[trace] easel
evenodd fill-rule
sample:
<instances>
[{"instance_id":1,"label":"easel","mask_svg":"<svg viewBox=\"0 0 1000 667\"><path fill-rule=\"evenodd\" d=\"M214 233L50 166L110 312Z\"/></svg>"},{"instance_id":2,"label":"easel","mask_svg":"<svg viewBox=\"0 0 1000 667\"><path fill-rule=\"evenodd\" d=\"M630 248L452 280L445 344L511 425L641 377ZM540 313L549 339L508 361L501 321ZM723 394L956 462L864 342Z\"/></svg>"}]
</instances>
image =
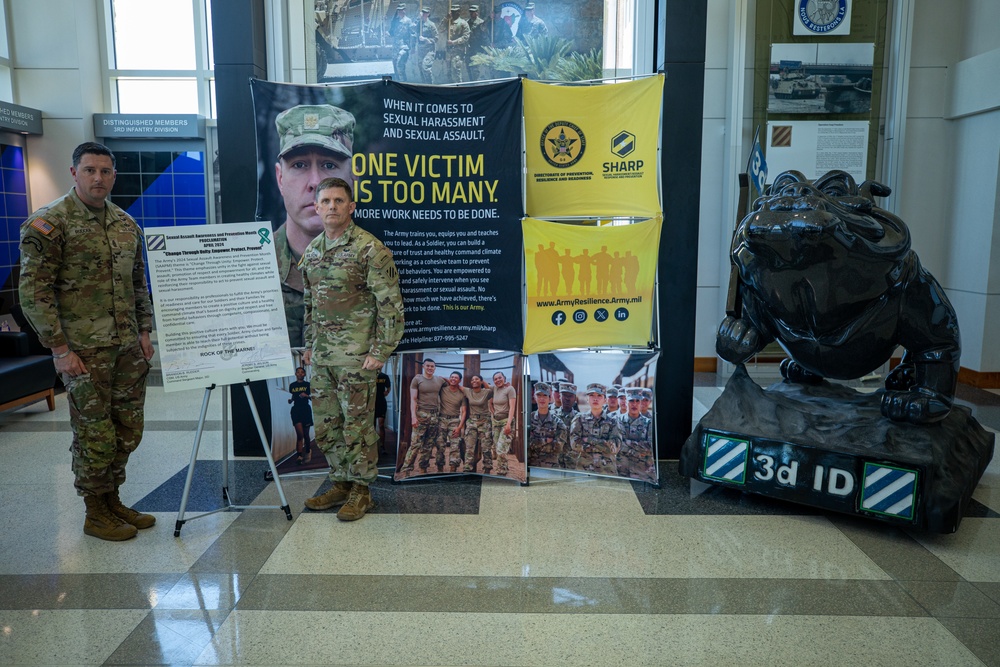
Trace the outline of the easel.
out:
<instances>
[{"instance_id":1,"label":"easel","mask_svg":"<svg viewBox=\"0 0 1000 667\"><path fill-rule=\"evenodd\" d=\"M222 490L225 507L184 518L207 412L211 392L216 387L215 383L205 389L204 396L180 506L174 532L174 537L179 537L182 525L188 521L223 511L235 509L283 509L288 520L293 520L290 508L283 491L273 458L256 405L251 394L249 380L245 380L243 386L273 478L282 506L246 505L234 505L229 495L228 482L228 405L223 394L222 417L222 469L223 479ZM223 391L231 385L223 386Z\"/></svg>"}]
</instances>

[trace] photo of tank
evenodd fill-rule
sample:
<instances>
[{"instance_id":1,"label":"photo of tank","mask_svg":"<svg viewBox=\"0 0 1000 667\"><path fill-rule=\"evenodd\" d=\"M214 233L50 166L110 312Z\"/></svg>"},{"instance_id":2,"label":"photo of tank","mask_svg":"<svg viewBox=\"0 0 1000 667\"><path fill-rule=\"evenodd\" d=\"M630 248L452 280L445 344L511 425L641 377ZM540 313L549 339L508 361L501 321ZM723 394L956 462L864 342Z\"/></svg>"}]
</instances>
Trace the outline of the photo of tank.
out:
<instances>
[{"instance_id":1,"label":"photo of tank","mask_svg":"<svg viewBox=\"0 0 1000 667\"><path fill-rule=\"evenodd\" d=\"M869 43L823 44L772 44L768 81L767 113L784 114L865 114L870 111L873 74L874 45Z\"/></svg>"}]
</instances>

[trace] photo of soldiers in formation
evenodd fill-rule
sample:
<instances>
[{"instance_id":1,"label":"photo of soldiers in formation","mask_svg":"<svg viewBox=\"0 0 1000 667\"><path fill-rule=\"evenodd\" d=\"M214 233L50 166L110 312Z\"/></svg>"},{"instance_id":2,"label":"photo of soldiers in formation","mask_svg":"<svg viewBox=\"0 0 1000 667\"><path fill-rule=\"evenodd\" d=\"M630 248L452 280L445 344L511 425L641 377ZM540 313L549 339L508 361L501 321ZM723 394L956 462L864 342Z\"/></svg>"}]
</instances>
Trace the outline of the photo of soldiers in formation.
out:
<instances>
[{"instance_id":1,"label":"photo of soldiers in formation","mask_svg":"<svg viewBox=\"0 0 1000 667\"><path fill-rule=\"evenodd\" d=\"M577 255L569 248L558 249L555 242L549 242L548 247L541 243L533 253L536 280L534 295L538 298L556 296L604 296L627 295L636 292L640 266L639 258L630 250L609 252L605 244L598 252L591 254L589 249L582 249Z\"/></svg>"},{"instance_id":2,"label":"photo of soldiers in formation","mask_svg":"<svg viewBox=\"0 0 1000 667\"><path fill-rule=\"evenodd\" d=\"M526 469L518 415L521 410L521 400L511 379L520 377L520 358L511 353L504 353L495 358L491 355L444 355L419 359L414 355L403 355L404 380L403 387L408 389L408 401L404 395L400 429L401 433L396 479L432 474L471 473L508 477L526 482ZM407 369L418 369L412 376L408 378Z\"/></svg>"},{"instance_id":3,"label":"photo of soldiers in formation","mask_svg":"<svg viewBox=\"0 0 1000 667\"><path fill-rule=\"evenodd\" d=\"M374 1L365 9L344 0L314 0L317 81L327 80L327 69L330 64L378 60L388 54L392 59L392 79L402 82L440 84L488 80L510 74L495 72L491 67L472 64L472 57L487 48L504 49L521 40L552 35L550 27L537 12L536 3L505 3L493 0L477 3L458 3L429 0L422 2L392 2L388 0Z\"/></svg>"},{"instance_id":4,"label":"photo of soldiers in formation","mask_svg":"<svg viewBox=\"0 0 1000 667\"><path fill-rule=\"evenodd\" d=\"M652 381L640 370L651 365L653 356L646 353L636 353L634 363L626 353L616 357L621 365L640 372L628 378L628 384L590 382L579 387L571 379L577 376L594 376L596 369L577 370L575 374L563 363L567 358L579 362L587 357L570 353L537 355L537 364L546 375L558 369L567 379L535 381L532 387L533 408L527 423L528 466L620 477L653 483L658 479L653 438L654 430L653 389L642 384ZM532 357L533 376L536 369L536 357ZM570 360L569 366L583 366L587 361L575 364ZM620 372L616 380L622 380Z\"/></svg>"}]
</instances>

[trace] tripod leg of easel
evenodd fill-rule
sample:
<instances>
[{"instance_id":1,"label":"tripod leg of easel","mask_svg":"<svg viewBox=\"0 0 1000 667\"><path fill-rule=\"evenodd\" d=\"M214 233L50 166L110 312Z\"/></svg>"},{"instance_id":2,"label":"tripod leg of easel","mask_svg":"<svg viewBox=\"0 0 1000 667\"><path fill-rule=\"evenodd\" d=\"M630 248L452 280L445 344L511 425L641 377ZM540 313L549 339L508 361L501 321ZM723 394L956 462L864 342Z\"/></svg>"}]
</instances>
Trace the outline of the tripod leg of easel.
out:
<instances>
[{"instance_id":1,"label":"tripod leg of easel","mask_svg":"<svg viewBox=\"0 0 1000 667\"><path fill-rule=\"evenodd\" d=\"M228 474L229 470L228 465L228 407L229 403L227 399L231 400L231 386L226 385L223 389L222 418L222 486L223 502L228 505L232 504L229 493Z\"/></svg>"},{"instance_id":2,"label":"tripod leg of easel","mask_svg":"<svg viewBox=\"0 0 1000 667\"><path fill-rule=\"evenodd\" d=\"M195 436L187 474L180 505L177 519L175 524L174 537L179 537L181 528L185 522L184 517L188 500L201 439L204 427L210 396L214 385L205 389L201 411Z\"/></svg>"},{"instance_id":3,"label":"tripod leg of easel","mask_svg":"<svg viewBox=\"0 0 1000 667\"><path fill-rule=\"evenodd\" d=\"M265 432L255 403L252 396L250 388L249 381L244 384L244 389L246 394L249 406L251 410L272 475L274 483L278 492L281 504L281 508L285 511L287 519L291 522L292 516L289 505L285 497L271 451L270 444L265 436Z\"/></svg>"}]
</instances>

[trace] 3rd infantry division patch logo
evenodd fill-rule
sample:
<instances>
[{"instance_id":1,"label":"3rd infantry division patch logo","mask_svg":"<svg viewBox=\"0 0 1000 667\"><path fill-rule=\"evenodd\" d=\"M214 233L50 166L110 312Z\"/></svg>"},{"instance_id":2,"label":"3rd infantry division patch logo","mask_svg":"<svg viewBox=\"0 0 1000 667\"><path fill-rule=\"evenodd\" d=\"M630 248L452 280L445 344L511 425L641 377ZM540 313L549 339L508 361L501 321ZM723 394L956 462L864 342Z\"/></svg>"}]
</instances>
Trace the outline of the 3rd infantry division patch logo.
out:
<instances>
[{"instance_id":1,"label":"3rd infantry division patch logo","mask_svg":"<svg viewBox=\"0 0 1000 667\"><path fill-rule=\"evenodd\" d=\"M547 126L542 133L540 143L541 152L548 163L556 168L567 168L577 163L582 157L586 148L586 139L582 130L574 124L567 121L555 121Z\"/></svg>"}]
</instances>

